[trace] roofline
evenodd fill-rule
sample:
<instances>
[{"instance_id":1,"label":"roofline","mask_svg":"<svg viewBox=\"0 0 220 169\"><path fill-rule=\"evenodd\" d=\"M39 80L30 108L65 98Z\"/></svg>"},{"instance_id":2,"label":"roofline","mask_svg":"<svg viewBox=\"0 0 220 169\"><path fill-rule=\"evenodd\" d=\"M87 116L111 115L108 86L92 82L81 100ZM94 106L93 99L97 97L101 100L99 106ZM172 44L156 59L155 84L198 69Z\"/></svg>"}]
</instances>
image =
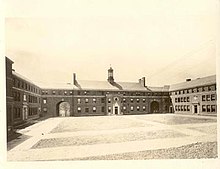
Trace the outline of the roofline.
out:
<instances>
[{"instance_id":1,"label":"roofline","mask_svg":"<svg viewBox=\"0 0 220 169\"><path fill-rule=\"evenodd\" d=\"M6 60L7 60L13 64L15 62L13 61L9 58L6 56L5 55Z\"/></svg>"}]
</instances>

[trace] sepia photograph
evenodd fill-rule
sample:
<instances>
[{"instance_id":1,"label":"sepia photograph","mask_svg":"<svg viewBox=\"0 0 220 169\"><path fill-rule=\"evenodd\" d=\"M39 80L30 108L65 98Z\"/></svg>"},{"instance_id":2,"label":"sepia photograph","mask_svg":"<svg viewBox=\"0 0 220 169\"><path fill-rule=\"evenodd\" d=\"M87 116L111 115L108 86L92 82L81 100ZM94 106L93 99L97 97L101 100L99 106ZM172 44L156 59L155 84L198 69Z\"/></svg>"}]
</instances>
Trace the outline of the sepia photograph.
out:
<instances>
[{"instance_id":1,"label":"sepia photograph","mask_svg":"<svg viewBox=\"0 0 220 169\"><path fill-rule=\"evenodd\" d=\"M110 162L120 162L128 165L131 161L145 164L160 163L169 168L165 163L170 162L175 162L175 168L184 167L188 161L193 164L198 162L197 167L204 168L216 168L219 164L217 119L219 111L218 101L219 39L219 1L213 0L196 0L190 1L164 0L120 0L114 1L88 0L44 1L24 0L18 1L6 0L3 29L4 41L2 61L2 75L3 84L1 88L4 98L1 108L4 135L3 144L5 144L5 163L13 166L14 162L23 162L18 165L33 162L37 165L46 162L50 164L69 164L92 162L106 162L110 168Z\"/></svg>"}]
</instances>

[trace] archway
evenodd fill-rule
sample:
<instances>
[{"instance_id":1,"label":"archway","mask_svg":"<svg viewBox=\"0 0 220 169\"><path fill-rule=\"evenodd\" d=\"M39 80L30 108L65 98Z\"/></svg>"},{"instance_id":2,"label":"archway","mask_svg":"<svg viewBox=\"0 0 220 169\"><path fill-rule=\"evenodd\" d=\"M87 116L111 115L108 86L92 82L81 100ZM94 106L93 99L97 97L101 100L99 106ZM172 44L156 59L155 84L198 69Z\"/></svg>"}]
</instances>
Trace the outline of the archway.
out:
<instances>
[{"instance_id":1,"label":"archway","mask_svg":"<svg viewBox=\"0 0 220 169\"><path fill-rule=\"evenodd\" d=\"M151 104L151 108L150 106L151 113L158 113L159 111L159 103L157 101L153 101Z\"/></svg>"},{"instance_id":2,"label":"archway","mask_svg":"<svg viewBox=\"0 0 220 169\"><path fill-rule=\"evenodd\" d=\"M61 117L65 117L70 116L70 104L67 102L59 102L57 105L57 115Z\"/></svg>"}]
</instances>

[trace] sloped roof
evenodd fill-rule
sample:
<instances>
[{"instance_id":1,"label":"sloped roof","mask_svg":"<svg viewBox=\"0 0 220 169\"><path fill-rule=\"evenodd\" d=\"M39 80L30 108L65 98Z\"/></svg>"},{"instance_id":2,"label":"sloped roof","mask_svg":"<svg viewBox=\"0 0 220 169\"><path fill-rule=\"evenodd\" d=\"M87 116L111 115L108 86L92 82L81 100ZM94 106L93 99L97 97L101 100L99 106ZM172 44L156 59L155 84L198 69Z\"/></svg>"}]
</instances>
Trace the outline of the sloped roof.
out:
<instances>
[{"instance_id":1,"label":"sloped roof","mask_svg":"<svg viewBox=\"0 0 220 169\"><path fill-rule=\"evenodd\" d=\"M126 90L141 91L150 91L145 87L143 87L140 83L132 82L117 82L117 83L121 88L122 90Z\"/></svg>"},{"instance_id":2,"label":"sloped roof","mask_svg":"<svg viewBox=\"0 0 220 169\"><path fill-rule=\"evenodd\" d=\"M27 78L14 71L12 71L12 74L17 77L24 80L37 86L34 82Z\"/></svg>"},{"instance_id":3,"label":"sloped roof","mask_svg":"<svg viewBox=\"0 0 220 169\"><path fill-rule=\"evenodd\" d=\"M41 83L37 82L37 86L38 85L43 89L63 89L70 90L77 89L77 87L72 84L68 83Z\"/></svg>"},{"instance_id":4,"label":"sloped roof","mask_svg":"<svg viewBox=\"0 0 220 169\"><path fill-rule=\"evenodd\" d=\"M149 86L148 89L149 87L150 91L157 92L169 92L169 88L170 86L157 87L153 87Z\"/></svg>"},{"instance_id":5,"label":"sloped roof","mask_svg":"<svg viewBox=\"0 0 220 169\"><path fill-rule=\"evenodd\" d=\"M201 86L216 84L216 75L211 75L213 76L209 76L201 78L200 78L186 82L184 82L176 84L170 85L170 91L173 91L183 89L191 88Z\"/></svg>"},{"instance_id":6,"label":"sloped roof","mask_svg":"<svg viewBox=\"0 0 220 169\"><path fill-rule=\"evenodd\" d=\"M75 85L78 89L87 90L119 90L118 88L112 85L107 81L92 81L84 80L80 80L78 81L77 79L77 84Z\"/></svg>"}]
</instances>

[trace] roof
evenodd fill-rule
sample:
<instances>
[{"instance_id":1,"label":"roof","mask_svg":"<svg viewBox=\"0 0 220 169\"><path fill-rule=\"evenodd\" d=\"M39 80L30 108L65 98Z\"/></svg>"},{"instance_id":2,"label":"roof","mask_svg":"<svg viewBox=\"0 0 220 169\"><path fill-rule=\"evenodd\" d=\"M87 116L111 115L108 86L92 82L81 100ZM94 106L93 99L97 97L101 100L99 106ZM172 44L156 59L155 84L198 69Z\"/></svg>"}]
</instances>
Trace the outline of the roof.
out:
<instances>
[{"instance_id":1,"label":"roof","mask_svg":"<svg viewBox=\"0 0 220 169\"><path fill-rule=\"evenodd\" d=\"M213 76L202 77L204 78L198 78L194 80L189 81L176 84L170 85L170 91L173 91L183 89L191 88L196 87L209 85L216 84L216 75L211 75Z\"/></svg>"},{"instance_id":2,"label":"roof","mask_svg":"<svg viewBox=\"0 0 220 169\"><path fill-rule=\"evenodd\" d=\"M37 86L36 84L29 79L25 77L14 71L12 71L12 74L17 77L21 79L26 81L27 82L31 83Z\"/></svg>"}]
</instances>

